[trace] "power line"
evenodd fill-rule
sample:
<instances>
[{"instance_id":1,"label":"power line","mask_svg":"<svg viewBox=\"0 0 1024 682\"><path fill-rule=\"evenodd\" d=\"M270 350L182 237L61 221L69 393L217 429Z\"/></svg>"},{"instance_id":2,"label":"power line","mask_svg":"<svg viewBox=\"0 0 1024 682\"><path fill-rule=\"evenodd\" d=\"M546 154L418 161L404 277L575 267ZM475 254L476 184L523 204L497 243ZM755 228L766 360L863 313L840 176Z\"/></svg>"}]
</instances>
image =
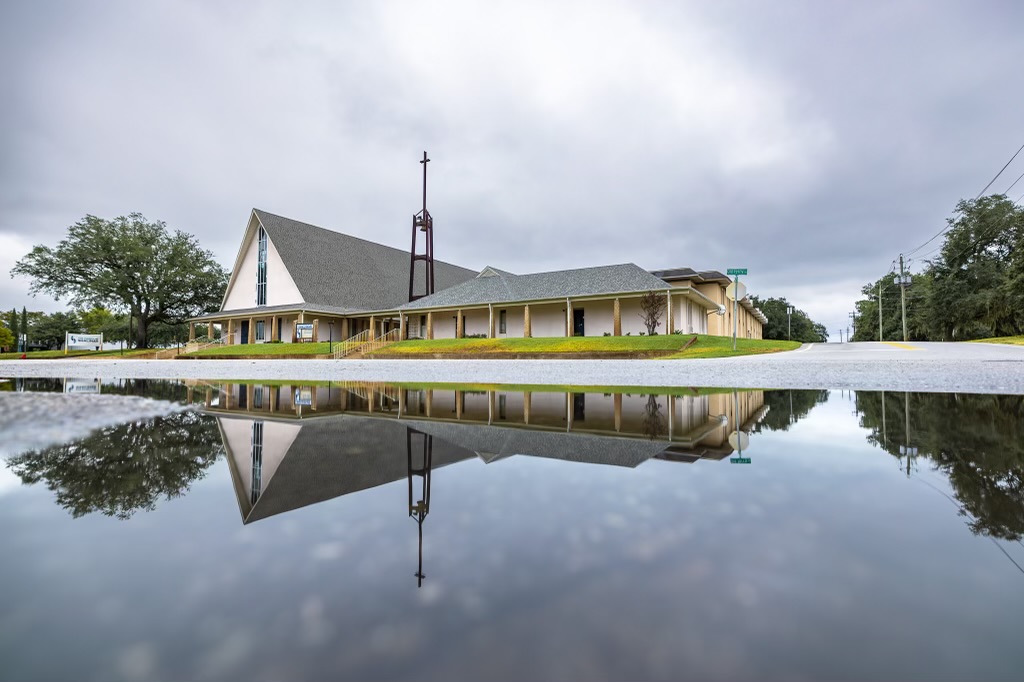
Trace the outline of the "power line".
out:
<instances>
[{"instance_id":1,"label":"power line","mask_svg":"<svg viewBox=\"0 0 1024 682\"><path fill-rule=\"evenodd\" d=\"M1024 150L1024 144L1023 144L1012 157L984 188L976 195L975 200L981 197L981 196L998 178L1012 162L1021 151Z\"/></svg>"},{"instance_id":2,"label":"power line","mask_svg":"<svg viewBox=\"0 0 1024 682\"><path fill-rule=\"evenodd\" d=\"M1024 178L1024 172L1022 172L1022 174L1003 192L1004 195L1008 194L1011 189L1023 178Z\"/></svg>"},{"instance_id":3,"label":"power line","mask_svg":"<svg viewBox=\"0 0 1024 682\"><path fill-rule=\"evenodd\" d=\"M1002 168L993 178L975 197L976 202L984 193L1001 175L1010 164L1020 153L1024 148L1024 143ZM914 249L907 252L905 255L911 255L936 239L950 229L948 225L923 243Z\"/></svg>"}]
</instances>

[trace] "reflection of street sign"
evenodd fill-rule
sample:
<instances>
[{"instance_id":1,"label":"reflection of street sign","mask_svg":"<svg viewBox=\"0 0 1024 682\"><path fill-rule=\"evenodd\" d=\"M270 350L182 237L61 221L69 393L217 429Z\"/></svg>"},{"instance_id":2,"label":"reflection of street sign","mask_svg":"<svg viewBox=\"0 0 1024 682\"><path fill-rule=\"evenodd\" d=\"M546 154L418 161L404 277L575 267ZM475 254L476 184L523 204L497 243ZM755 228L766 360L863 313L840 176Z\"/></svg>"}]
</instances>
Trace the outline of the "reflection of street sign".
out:
<instances>
[{"instance_id":1,"label":"reflection of street sign","mask_svg":"<svg viewBox=\"0 0 1024 682\"><path fill-rule=\"evenodd\" d=\"M730 458L730 463L748 464L752 463L751 462L751 458L735 457L737 458Z\"/></svg>"},{"instance_id":2,"label":"reflection of street sign","mask_svg":"<svg viewBox=\"0 0 1024 682\"><path fill-rule=\"evenodd\" d=\"M313 391L312 387L300 387L295 389L295 396L294 401L295 405L304 406L312 406L312 393Z\"/></svg>"},{"instance_id":3,"label":"reflection of street sign","mask_svg":"<svg viewBox=\"0 0 1024 682\"><path fill-rule=\"evenodd\" d=\"M747 292L746 285L740 282L733 282L728 285L726 289L726 295L729 300L741 300L745 297Z\"/></svg>"},{"instance_id":4,"label":"reflection of street sign","mask_svg":"<svg viewBox=\"0 0 1024 682\"><path fill-rule=\"evenodd\" d=\"M748 273L747 268L731 268L727 270L727 275L733 276L736 275L747 275Z\"/></svg>"},{"instance_id":5,"label":"reflection of street sign","mask_svg":"<svg viewBox=\"0 0 1024 682\"><path fill-rule=\"evenodd\" d=\"M748 449L749 445L749 436L747 433L740 431L736 431L729 435L728 440L731 447L735 450L742 451Z\"/></svg>"}]
</instances>

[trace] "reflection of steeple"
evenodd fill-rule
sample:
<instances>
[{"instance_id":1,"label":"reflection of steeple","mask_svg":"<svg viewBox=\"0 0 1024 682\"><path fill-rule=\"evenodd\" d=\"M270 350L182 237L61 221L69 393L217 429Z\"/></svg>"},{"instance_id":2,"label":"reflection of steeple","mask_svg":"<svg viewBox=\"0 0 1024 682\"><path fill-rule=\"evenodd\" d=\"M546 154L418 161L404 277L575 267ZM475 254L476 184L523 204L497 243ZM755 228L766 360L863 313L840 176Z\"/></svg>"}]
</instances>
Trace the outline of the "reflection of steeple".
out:
<instances>
[{"instance_id":1,"label":"reflection of steeple","mask_svg":"<svg viewBox=\"0 0 1024 682\"><path fill-rule=\"evenodd\" d=\"M410 517L416 520L418 527L418 569L416 574L418 587L422 586L422 580L426 577L423 573L423 523L429 512L432 463L433 437L420 431L409 428L407 431L408 499ZM416 497L415 490L415 479L419 476L419 500L414 502ZM414 450L417 450L416 464L414 464ZM418 442L414 445L414 435Z\"/></svg>"}]
</instances>

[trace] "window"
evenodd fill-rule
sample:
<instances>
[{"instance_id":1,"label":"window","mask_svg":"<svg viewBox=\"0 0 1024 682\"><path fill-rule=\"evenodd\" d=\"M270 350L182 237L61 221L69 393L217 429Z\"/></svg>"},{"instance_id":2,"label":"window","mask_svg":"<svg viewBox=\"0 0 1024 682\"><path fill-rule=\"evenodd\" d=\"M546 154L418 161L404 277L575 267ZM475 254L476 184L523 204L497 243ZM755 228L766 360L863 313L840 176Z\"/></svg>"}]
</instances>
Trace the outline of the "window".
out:
<instances>
[{"instance_id":1,"label":"window","mask_svg":"<svg viewBox=\"0 0 1024 682\"><path fill-rule=\"evenodd\" d=\"M268 240L266 232L262 225L259 227L258 240L257 288L256 304L261 306L266 305L267 273L267 256Z\"/></svg>"},{"instance_id":2,"label":"window","mask_svg":"<svg viewBox=\"0 0 1024 682\"><path fill-rule=\"evenodd\" d=\"M266 341L265 332L265 320L258 320L255 324L255 339L257 342Z\"/></svg>"},{"instance_id":3,"label":"window","mask_svg":"<svg viewBox=\"0 0 1024 682\"><path fill-rule=\"evenodd\" d=\"M259 497L261 492L263 433L263 427L264 425L262 421L254 421L252 425L252 435L251 456L252 460L251 483L251 504L255 504Z\"/></svg>"},{"instance_id":4,"label":"window","mask_svg":"<svg viewBox=\"0 0 1024 682\"><path fill-rule=\"evenodd\" d=\"M499 313L499 333L503 334L507 333L506 320L506 310L501 310Z\"/></svg>"}]
</instances>

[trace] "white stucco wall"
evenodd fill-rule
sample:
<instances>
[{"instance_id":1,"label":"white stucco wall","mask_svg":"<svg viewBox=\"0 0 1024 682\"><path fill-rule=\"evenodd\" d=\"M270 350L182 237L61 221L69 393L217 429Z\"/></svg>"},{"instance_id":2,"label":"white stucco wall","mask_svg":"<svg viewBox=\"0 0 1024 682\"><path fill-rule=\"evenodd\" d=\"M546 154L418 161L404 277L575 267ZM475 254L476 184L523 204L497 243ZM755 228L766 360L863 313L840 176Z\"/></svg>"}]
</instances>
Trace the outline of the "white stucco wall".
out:
<instances>
[{"instance_id":1,"label":"white stucco wall","mask_svg":"<svg viewBox=\"0 0 1024 682\"><path fill-rule=\"evenodd\" d=\"M251 499L252 485L252 429L254 419L218 418L226 443L227 449L232 459L247 499ZM264 491L300 431L302 426L264 420L262 462L260 481Z\"/></svg>"},{"instance_id":2,"label":"white stucco wall","mask_svg":"<svg viewBox=\"0 0 1024 682\"><path fill-rule=\"evenodd\" d=\"M247 242L244 246L244 255L236 271L232 275L223 310L228 311L256 307L256 295L258 255L258 222L254 216L247 235ZM275 247L272 240L268 238L267 269L267 305L281 305L302 303L301 295Z\"/></svg>"},{"instance_id":3,"label":"white stucco wall","mask_svg":"<svg viewBox=\"0 0 1024 682\"><path fill-rule=\"evenodd\" d=\"M564 303L560 304L553 304L531 305L531 333L533 337L564 337L566 316Z\"/></svg>"}]
</instances>

